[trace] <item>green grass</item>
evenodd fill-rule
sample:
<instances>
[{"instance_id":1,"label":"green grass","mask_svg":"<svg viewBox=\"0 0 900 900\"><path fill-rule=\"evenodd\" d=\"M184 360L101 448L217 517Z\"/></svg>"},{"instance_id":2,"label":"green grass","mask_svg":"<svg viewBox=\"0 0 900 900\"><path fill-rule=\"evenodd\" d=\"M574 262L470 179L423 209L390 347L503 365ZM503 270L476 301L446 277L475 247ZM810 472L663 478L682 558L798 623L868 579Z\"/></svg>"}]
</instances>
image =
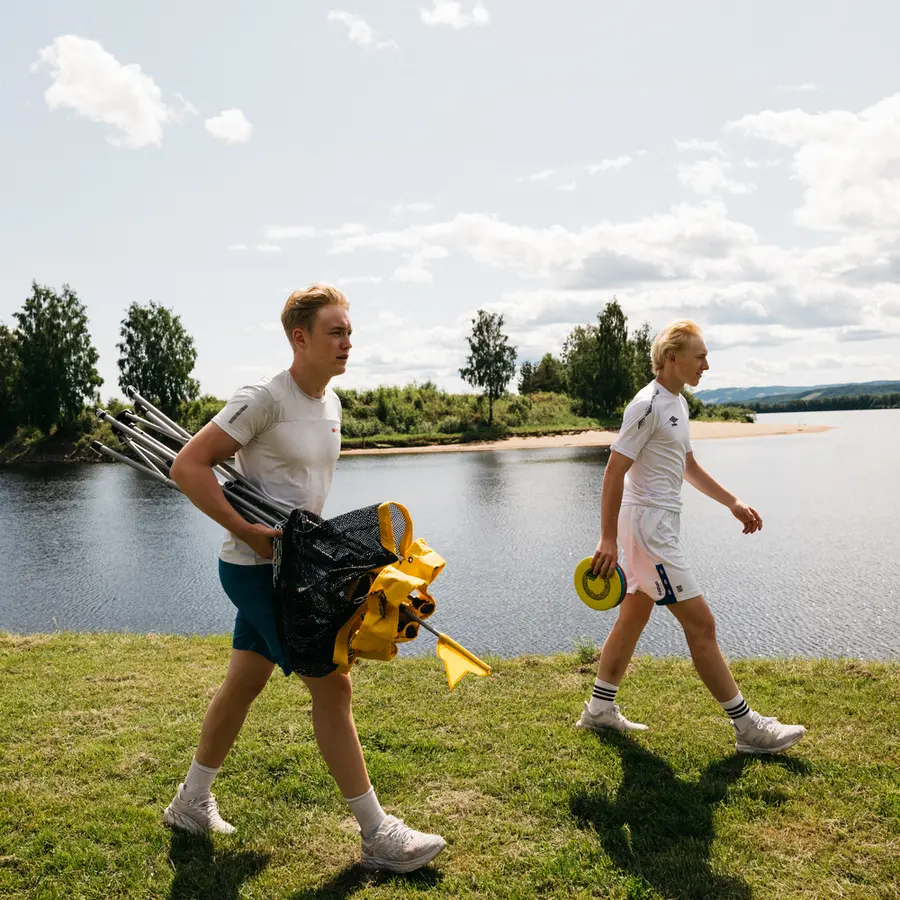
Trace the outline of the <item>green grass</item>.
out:
<instances>
[{"instance_id":1,"label":"green grass","mask_svg":"<svg viewBox=\"0 0 900 900\"><path fill-rule=\"evenodd\" d=\"M294 898L372 897L583 898L896 898L900 877L900 784L898 776L900 665L841 661L737 661L733 666L744 693L759 710L808 725L808 738L780 759L736 758L730 726L684 660L638 658L620 695L630 717L653 724L651 731L632 739L583 734L571 726L595 676L589 642L570 655L495 660L491 679L468 677L449 693L440 662L433 656L359 665L355 671L355 711L370 770L383 805L417 827L436 830L448 839L449 849L424 871L408 876L372 875L359 868L355 827L314 746L307 695L297 680L275 677L258 701L214 788L222 810L240 831L211 839L172 835L159 818L190 761L202 715L225 670L228 639L123 634L50 636L0 635L0 898L41 898Z\"/></svg>"}]
</instances>

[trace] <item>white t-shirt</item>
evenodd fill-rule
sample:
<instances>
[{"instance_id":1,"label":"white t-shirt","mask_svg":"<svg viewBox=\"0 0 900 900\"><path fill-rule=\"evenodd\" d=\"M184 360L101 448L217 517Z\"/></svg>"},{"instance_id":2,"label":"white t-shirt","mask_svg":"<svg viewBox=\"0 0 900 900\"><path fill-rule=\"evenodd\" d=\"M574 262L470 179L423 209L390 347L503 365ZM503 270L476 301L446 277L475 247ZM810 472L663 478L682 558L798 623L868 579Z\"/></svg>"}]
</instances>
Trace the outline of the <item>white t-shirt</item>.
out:
<instances>
[{"instance_id":1,"label":"white t-shirt","mask_svg":"<svg viewBox=\"0 0 900 900\"><path fill-rule=\"evenodd\" d=\"M682 507L681 492L687 454L693 450L690 439L689 408L682 394L673 394L654 380L640 391L629 404L624 413L622 426L611 448L634 461L625 478L622 504L654 507L680 512Z\"/></svg>"},{"instance_id":2,"label":"white t-shirt","mask_svg":"<svg viewBox=\"0 0 900 900\"><path fill-rule=\"evenodd\" d=\"M230 436L242 444L235 456L235 468L250 482L271 499L292 508L301 507L320 516L331 485L341 446L341 405L338 397L330 387L321 399L310 397L298 387L287 369L274 376L240 388L212 420ZM245 543L227 531L219 555L223 561L244 565L255 565L272 563L257 554Z\"/></svg>"}]
</instances>

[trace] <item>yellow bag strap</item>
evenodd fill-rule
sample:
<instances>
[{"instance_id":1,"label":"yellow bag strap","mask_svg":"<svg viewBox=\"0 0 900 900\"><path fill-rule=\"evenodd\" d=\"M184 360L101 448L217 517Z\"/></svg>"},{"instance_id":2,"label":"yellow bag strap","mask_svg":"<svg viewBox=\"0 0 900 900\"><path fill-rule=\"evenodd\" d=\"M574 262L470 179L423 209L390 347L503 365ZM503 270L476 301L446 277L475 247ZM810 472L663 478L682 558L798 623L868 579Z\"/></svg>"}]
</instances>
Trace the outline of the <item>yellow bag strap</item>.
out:
<instances>
[{"instance_id":1,"label":"yellow bag strap","mask_svg":"<svg viewBox=\"0 0 900 900\"><path fill-rule=\"evenodd\" d=\"M406 558L413 540L413 525L411 517L406 507L393 501L389 501L378 505L378 517L381 541L383 546L391 552L396 554L402 558ZM405 529L399 541L396 536L391 511L392 506L400 511L405 521Z\"/></svg>"}]
</instances>

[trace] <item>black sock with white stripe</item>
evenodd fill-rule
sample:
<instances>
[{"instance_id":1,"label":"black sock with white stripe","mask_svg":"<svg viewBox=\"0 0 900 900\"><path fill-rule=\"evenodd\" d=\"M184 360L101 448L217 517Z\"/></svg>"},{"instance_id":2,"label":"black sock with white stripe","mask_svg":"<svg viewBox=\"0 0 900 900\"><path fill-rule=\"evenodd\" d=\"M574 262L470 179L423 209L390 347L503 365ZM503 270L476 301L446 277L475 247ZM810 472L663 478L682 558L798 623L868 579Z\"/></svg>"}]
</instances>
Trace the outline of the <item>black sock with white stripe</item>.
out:
<instances>
[{"instance_id":1,"label":"black sock with white stripe","mask_svg":"<svg viewBox=\"0 0 900 900\"><path fill-rule=\"evenodd\" d=\"M614 702L618 689L618 685L611 684L597 678L593 690L591 699L589 703L589 712L595 715L610 709Z\"/></svg>"},{"instance_id":2,"label":"black sock with white stripe","mask_svg":"<svg viewBox=\"0 0 900 900\"><path fill-rule=\"evenodd\" d=\"M750 717L751 709L740 692L734 698L726 702L719 703L723 709L730 717L736 729L742 730L750 724Z\"/></svg>"}]
</instances>

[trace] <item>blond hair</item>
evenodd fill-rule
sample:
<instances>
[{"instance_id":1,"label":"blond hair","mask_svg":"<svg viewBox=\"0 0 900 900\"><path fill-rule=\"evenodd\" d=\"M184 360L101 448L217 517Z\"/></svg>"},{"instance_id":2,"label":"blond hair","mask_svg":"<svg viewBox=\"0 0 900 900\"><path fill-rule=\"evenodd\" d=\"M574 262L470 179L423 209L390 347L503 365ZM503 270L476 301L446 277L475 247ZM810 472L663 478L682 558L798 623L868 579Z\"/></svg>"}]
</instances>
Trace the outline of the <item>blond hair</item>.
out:
<instances>
[{"instance_id":1,"label":"blond hair","mask_svg":"<svg viewBox=\"0 0 900 900\"><path fill-rule=\"evenodd\" d=\"M292 332L297 328L311 330L319 309L325 306L334 304L349 308L349 301L342 291L330 284L318 282L311 284L307 289L295 291L287 298L281 316L281 321L288 339L293 346Z\"/></svg>"},{"instance_id":2,"label":"blond hair","mask_svg":"<svg viewBox=\"0 0 900 900\"><path fill-rule=\"evenodd\" d=\"M678 320L667 325L654 339L651 349L651 357L653 372L658 373L663 370L667 354L671 351L676 352L682 350L691 337L698 337L703 336L700 327L694 322L690 320Z\"/></svg>"}]
</instances>

